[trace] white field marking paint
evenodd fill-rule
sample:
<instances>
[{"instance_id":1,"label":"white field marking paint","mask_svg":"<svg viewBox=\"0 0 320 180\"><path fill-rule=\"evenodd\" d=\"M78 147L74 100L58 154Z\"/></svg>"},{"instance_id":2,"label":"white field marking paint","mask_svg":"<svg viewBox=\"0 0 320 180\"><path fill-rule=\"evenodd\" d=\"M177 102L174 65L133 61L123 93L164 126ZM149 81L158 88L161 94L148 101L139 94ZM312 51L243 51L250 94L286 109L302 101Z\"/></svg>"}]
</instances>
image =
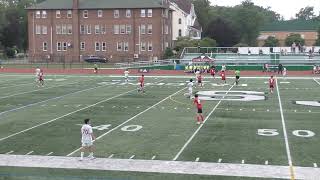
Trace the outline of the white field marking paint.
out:
<instances>
[{"instance_id":1,"label":"white field marking paint","mask_svg":"<svg viewBox=\"0 0 320 180\"><path fill-rule=\"evenodd\" d=\"M29 155L33 153L35 151L31 151L26 154L27 155Z\"/></svg>"},{"instance_id":2,"label":"white field marking paint","mask_svg":"<svg viewBox=\"0 0 320 180\"><path fill-rule=\"evenodd\" d=\"M176 110L177 110L177 107L173 108Z\"/></svg>"},{"instance_id":3,"label":"white field marking paint","mask_svg":"<svg viewBox=\"0 0 320 180\"><path fill-rule=\"evenodd\" d=\"M218 163L221 163L222 161L222 159L218 159Z\"/></svg>"},{"instance_id":4,"label":"white field marking paint","mask_svg":"<svg viewBox=\"0 0 320 180\"><path fill-rule=\"evenodd\" d=\"M195 160L195 162L199 162L199 158L200 159L198 156Z\"/></svg>"},{"instance_id":5,"label":"white field marking paint","mask_svg":"<svg viewBox=\"0 0 320 180\"><path fill-rule=\"evenodd\" d=\"M288 138L287 132L286 125L283 112L282 103L279 90L278 82L276 79L276 85L278 98L280 110L281 117L282 123L283 131L285 142L286 150L288 161L288 163L290 167L290 173L291 179L295 179L295 174L294 172L292 160L290 148Z\"/></svg>"},{"instance_id":6,"label":"white field marking paint","mask_svg":"<svg viewBox=\"0 0 320 180\"><path fill-rule=\"evenodd\" d=\"M115 155L113 154L111 154L108 158L110 159L111 158Z\"/></svg>"},{"instance_id":7,"label":"white field marking paint","mask_svg":"<svg viewBox=\"0 0 320 180\"><path fill-rule=\"evenodd\" d=\"M280 84L289 84L291 83L287 81L284 81L280 82Z\"/></svg>"},{"instance_id":8,"label":"white field marking paint","mask_svg":"<svg viewBox=\"0 0 320 180\"><path fill-rule=\"evenodd\" d=\"M318 167L317 163L313 163L313 165L316 169Z\"/></svg>"},{"instance_id":9,"label":"white field marking paint","mask_svg":"<svg viewBox=\"0 0 320 180\"><path fill-rule=\"evenodd\" d=\"M50 153L46 154L46 156L49 156L54 153L52 152L48 152Z\"/></svg>"},{"instance_id":10,"label":"white field marking paint","mask_svg":"<svg viewBox=\"0 0 320 180\"><path fill-rule=\"evenodd\" d=\"M116 108L116 106L111 107L114 108Z\"/></svg>"},{"instance_id":11,"label":"white field marking paint","mask_svg":"<svg viewBox=\"0 0 320 180\"><path fill-rule=\"evenodd\" d=\"M154 156L150 159L153 160L157 157L155 156Z\"/></svg>"},{"instance_id":12,"label":"white field marking paint","mask_svg":"<svg viewBox=\"0 0 320 180\"><path fill-rule=\"evenodd\" d=\"M242 109L239 110L242 111Z\"/></svg>"},{"instance_id":13,"label":"white field marking paint","mask_svg":"<svg viewBox=\"0 0 320 180\"><path fill-rule=\"evenodd\" d=\"M256 111L254 108L253 111Z\"/></svg>"},{"instance_id":14,"label":"white field marking paint","mask_svg":"<svg viewBox=\"0 0 320 180\"><path fill-rule=\"evenodd\" d=\"M135 156L136 155L132 155L129 159L133 159Z\"/></svg>"},{"instance_id":15,"label":"white field marking paint","mask_svg":"<svg viewBox=\"0 0 320 180\"><path fill-rule=\"evenodd\" d=\"M267 112L270 112L269 108L268 110L267 108Z\"/></svg>"},{"instance_id":16,"label":"white field marking paint","mask_svg":"<svg viewBox=\"0 0 320 180\"><path fill-rule=\"evenodd\" d=\"M205 124L206 122L213 113L218 107L221 103L225 96L224 95L221 99L216 105L213 109L207 116L204 121L196 130L187 141L175 156L173 159L173 161L176 161L185 149L190 143L200 130ZM233 85L227 90L225 95L227 95L230 90L235 86Z\"/></svg>"},{"instance_id":17,"label":"white field marking paint","mask_svg":"<svg viewBox=\"0 0 320 180\"><path fill-rule=\"evenodd\" d=\"M67 96L76 94L92 90L102 87L106 87L104 86L98 86L94 87L78 91L77 91L70 93L60 96L59 96L52 98L42 101L34 103L33 103L20 107L5 111L1 112L0 111L0 116L7 113L12 112L23 109L29 107L36 105L37 105L48 102L49 101L58 99L62 99ZM44 104L42 105L40 106L43 107L47 106L48 105ZM69 105L65 105L65 107L67 106Z\"/></svg>"},{"instance_id":18,"label":"white field marking paint","mask_svg":"<svg viewBox=\"0 0 320 180\"><path fill-rule=\"evenodd\" d=\"M268 165L270 163L267 161L265 161L265 165Z\"/></svg>"},{"instance_id":19,"label":"white field marking paint","mask_svg":"<svg viewBox=\"0 0 320 180\"><path fill-rule=\"evenodd\" d=\"M297 110L294 110L294 112L297 112Z\"/></svg>"},{"instance_id":20,"label":"white field marking paint","mask_svg":"<svg viewBox=\"0 0 320 180\"><path fill-rule=\"evenodd\" d=\"M80 107L82 105L80 104L79 104L75 107Z\"/></svg>"},{"instance_id":21,"label":"white field marking paint","mask_svg":"<svg viewBox=\"0 0 320 180\"><path fill-rule=\"evenodd\" d=\"M320 82L318 81L314 78L313 79L319 86L320 84Z\"/></svg>"},{"instance_id":22,"label":"white field marking paint","mask_svg":"<svg viewBox=\"0 0 320 180\"><path fill-rule=\"evenodd\" d=\"M143 111L139 113L127 120L110 130L96 138L95 142L96 141L100 139L114 131L120 128L127 123L131 121L137 117L143 114L151 109L152 109L156 106L157 106L163 102L167 100L171 97L179 93L187 88L188 87L185 87L176 92L163 99L155 104L151 106ZM77 149L67 155L68 156L70 156L77 152L81 149L81 147Z\"/></svg>"},{"instance_id":23,"label":"white field marking paint","mask_svg":"<svg viewBox=\"0 0 320 180\"><path fill-rule=\"evenodd\" d=\"M307 111L310 113L311 113L311 110Z\"/></svg>"},{"instance_id":24,"label":"white field marking paint","mask_svg":"<svg viewBox=\"0 0 320 180\"><path fill-rule=\"evenodd\" d=\"M102 100L94 104L92 104L83 108L77 110L66 114L57 118L50 120L40 124L34 126L18 132L2 138L0 138L0 141L2 141L12 137L28 131L33 129L50 123L56 121L60 119L68 116L81 111L95 106L108 101L124 95L134 91L136 91L136 89L135 89L119 94L115 96Z\"/></svg>"},{"instance_id":25,"label":"white field marking paint","mask_svg":"<svg viewBox=\"0 0 320 180\"><path fill-rule=\"evenodd\" d=\"M58 105L53 105L51 106L56 107Z\"/></svg>"},{"instance_id":26,"label":"white field marking paint","mask_svg":"<svg viewBox=\"0 0 320 180\"><path fill-rule=\"evenodd\" d=\"M10 151L6 153L4 153L8 155L13 153L15 151Z\"/></svg>"},{"instance_id":27,"label":"white field marking paint","mask_svg":"<svg viewBox=\"0 0 320 180\"><path fill-rule=\"evenodd\" d=\"M64 105L64 107L68 107L70 105Z\"/></svg>"},{"instance_id":28,"label":"white field marking paint","mask_svg":"<svg viewBox=\"0 0 320 180\"><path fill-rule=\"evenodd\" d=\"M243 160L242 159L241 164L244 164L246 162Z\"/></svg>"},{"instance_id":29,"label":"white field marking paint","mask_svg":"<svg viewBox=\"0 0 320 180\"><path fill-rule=\"evenodd\" d=\"M139 105L138 107L137 105L137 109L140 109Z\"/></svg>"}]
</instances>

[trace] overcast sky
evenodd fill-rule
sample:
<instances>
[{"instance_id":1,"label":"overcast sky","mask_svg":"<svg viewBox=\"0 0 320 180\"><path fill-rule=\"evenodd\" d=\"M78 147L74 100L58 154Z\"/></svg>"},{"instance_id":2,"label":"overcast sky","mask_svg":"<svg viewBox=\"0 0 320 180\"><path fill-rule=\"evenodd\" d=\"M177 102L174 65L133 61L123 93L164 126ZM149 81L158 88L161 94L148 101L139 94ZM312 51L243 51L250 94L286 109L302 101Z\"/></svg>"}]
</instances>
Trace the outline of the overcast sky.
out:
<instances>
[{"instance_id":1,"label":"overcast sky","mask_svg":"<svg viewBox=\"0 0 320 180\"><path fill-rule=\"evenodd\" d=\"M288 20L293 17L295 17L295 15L300 9L301 8L308 6L312 6L314 7L314 11L316 15L319 15L320 7L320 0L252 0L255 4L261 6L266 7L270 6L272 10L277 12L287 20ZM228 6L233 6L241 3L244 0L209 0L211 1L211 5Z\"/></svg>"}]
</instances>

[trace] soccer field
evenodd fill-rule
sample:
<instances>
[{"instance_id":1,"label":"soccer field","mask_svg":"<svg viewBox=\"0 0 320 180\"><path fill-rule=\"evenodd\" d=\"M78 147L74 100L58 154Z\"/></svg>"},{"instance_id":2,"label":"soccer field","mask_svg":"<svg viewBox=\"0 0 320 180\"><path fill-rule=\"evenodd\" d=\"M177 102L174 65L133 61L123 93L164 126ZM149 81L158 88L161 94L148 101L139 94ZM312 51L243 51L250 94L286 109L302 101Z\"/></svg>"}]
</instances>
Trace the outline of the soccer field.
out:
<instances>
[{"instance_id":1,"label":"soccer field","mask_svg":"<svg viewBox=\"0 0 320 180\"><path fill-rule=\"evenodd\" d=\"M0 159L16 155L26 155L20 157L40 158L45 157L71 159L78 164L76 160L80 153L80 128L85 118L90 118L97 138L95 142L96 151L95 155L98 159L90 160L89 166L93 166L106 158L111 162L116 161L121 165L129 162L136 163L135 169L117 169L101 167L87 169L85 175L74 178L77 170L65 171L58 166L49 166L44 169L33 169L41 166L30 166L15 168L6 167L0 163L0 178L17 179L24 177L32 179L51 179L44 174L49 171L61 179L85 179L92 175L101 179L173 179L257 179L261 178L306 179L320 179L318 165L320 165L320 123L319 119L320 111L320 79L306 78L279 78L274 93L270 95L266 78L242 78L238 87L233 85L234 79L229 79L228 85L221 85L218 79L205 78L205 88L194 88L203 100L205 123L197 126L195 118L196 110L191 100L185 97L187 77L146 77L146 94L137 93L137 79L132 77L129 84L125 84L122 77L112 76L89 76L47 75L44 88L35 86L34 75L12 75L0 74L0 155ZM202 166L217 167L216 173L197 172ZM190 172L183 172L173 167L190 167ZM217 171L227 164L230 171ZM251 172L242 172L242 168L253 168ZM149 169L159 164L158 171ZM66 165L65 169L72 169L72 164ZM177 163L170 168L170 162ZM107 176L101 170L108 170ZM82 169L73 164L75 169ZM262 168L270 169L262 172ZM274 172L279 171L279 176Z\"/></svg>"}]
</instances>

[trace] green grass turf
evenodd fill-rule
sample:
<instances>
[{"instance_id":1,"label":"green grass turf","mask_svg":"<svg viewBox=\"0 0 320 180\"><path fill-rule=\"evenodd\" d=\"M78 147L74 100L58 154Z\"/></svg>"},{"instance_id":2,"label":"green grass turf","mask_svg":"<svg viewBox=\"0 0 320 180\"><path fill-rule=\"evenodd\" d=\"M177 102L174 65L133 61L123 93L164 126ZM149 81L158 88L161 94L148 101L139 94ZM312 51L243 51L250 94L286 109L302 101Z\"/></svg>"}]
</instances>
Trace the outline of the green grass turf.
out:
<instances>
[{"instance_id":1,"label":"green grass turf","mask_svg":"<svg viewBox=\"0 0 320 180\"><path fill-rule=\"evenodd\" d=\"M70 170L56 169L34 168L22 168L0 167L0 180L161 180L165 179L170 180L223 180L262 180L262 178L233 177L213 176L188 175L176 174L169 174L151 173L129 172L102 171L82 170ZM267 178L263 178L263 180L268 180Z\"/></svg>"},{"instance_id":2,"label":"green grass turf","mask_svg":"<svg viewBox=\"0 0 320 180\"><path fill-rule=\"evenodd\" d=\"M13 154L25 154L31 151L36 155L44 155L51 152L55 155L65 156L80 147L80 125L84 118L91 118L93 126L100 126L105 125L106 129L94 130L95 136L100 136L130 119L131 120L95 142L97 157L107 157L113 153L115 158L123 158L127 159L133 155L135 159L150 159L154 156L159 160L172 160L198 127L195 122L195 110L190 100L184 97L185 89L171 97L173 100L167 97L186 87L168 83L185 83L187 79L147 78L147 82L156 82L162 80L163 86L152 85L148 87L145 95L135 92L136 85L122 85L116 84L103 86L102 82L112 82L123 78L100 77L90 76L86 77L70 76L47 76L53 81L47 81L45 87L39 88L34 86L34 76L0 76L0 97L18 94L10 97L1 99L0 104L0 139L34 126L53 120L52 122L34 128L1 141L0 154L14 150ZM273 94L266 94L268 98L264 101L245 102L229 101L222 101L218 107L195 137L177 159L181 161L194 161L197 157L203 162L216 162L222 158L222 162L233 163L239 163L243 160L249 164L264 164L266 160L271 165L288 165L277 92ZM279 80L279 87L287 129L289 144L294 165L312 167L314 163L320 163L318 150L320 146L318 139L320 128L318 118L320 112L318 107L309 107L293 104L292 100L319 100L319 85L312 80ZM253 91L268 92L268 87L265 83L266 79L242 79L241 84L248 84L248 87L238 86L232 87L231 91ZM291 133L295 130L312 130L316 135L310 138L297 137ZM277 129L279 135L270 137L257 135L258 129ZM208 115L219 101L204 101L204 115ZM228 90L231 86L213 86L207 82L205 88L195 90ZM129 125L134 126L143 126L140 130L133 132L122 131L124 127ZM1 112L7 111L45 100L49 101L3 114ZM89 108L85 107L126 92L133 91L98 104ZM138 116L136 115L164 99L168 99ZM87 91L72 94L71 93L87 89L97 87ZM280 84L281 81L290 81L290 84ZM59 96L65 96L59 99L51 99ZM66 79L63 81L57 81L53 79ZM71 113L82 108L86 108L80 111ZM72 156L79 156L78 151ZM215 83L219 80L209 80ZM69 113L73 114L59 118ZM172 175L163 175L168 178ZM20 85L16 87L9 86ZM29 92L24 94L18 93Z\"/></svg>"}]
</instances>

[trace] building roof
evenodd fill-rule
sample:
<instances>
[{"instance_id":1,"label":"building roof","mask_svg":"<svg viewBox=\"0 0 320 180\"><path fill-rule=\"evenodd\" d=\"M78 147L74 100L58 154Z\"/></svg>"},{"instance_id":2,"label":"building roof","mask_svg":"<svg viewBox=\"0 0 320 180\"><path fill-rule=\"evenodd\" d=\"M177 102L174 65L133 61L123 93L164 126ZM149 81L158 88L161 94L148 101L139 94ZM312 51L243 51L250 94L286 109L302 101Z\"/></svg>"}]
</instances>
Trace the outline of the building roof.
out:
<instances>
[{"instance_id":1,"label":"building roof","mask_svg":"<svg viewBox=\"0 0 320 180\"><path fill-rule=\"evenodd\" d=\"M320 26L320 21L318 20L290 20L288 21L278 21L268 24L267 24L263 27L261 31L317 31L317 30Z\"/></svg>"},{"instance_id":2,"label":"building roof","mask_svg":"<svg viewBox=\"0 0 320 180\"><path fill-rule=\"evenodd\" d=\"M200 31L202 31L202 28L198 20L199 19L195 19L194 25L192 27Z\"/></svg>"},{"instance_id":3,"label":"building roof","mask_svg":"<svg viewBox=\"0 0 320 180\"><path fill-rule=\"evenodd\" d=\"M178 5L178 7L184 11L185 13L190 14L192 3L192 1L190 0L172 0L170 1Z\"/></svg>"},{"instance_id":4,"label":"building roof","mask_svg":"<svg viewBox=\"0 0 320 180\"><path fill-rule=\"evenodd\" d=\"M162 8L166 7L162 4L162 0L79 0L79 9L126 9L131 8L129 9L140 8ZM73 5L73 0L47 0L43 2L35 5L28 8L26 9L72 9Z\"/></svg>"}]
</instances>

